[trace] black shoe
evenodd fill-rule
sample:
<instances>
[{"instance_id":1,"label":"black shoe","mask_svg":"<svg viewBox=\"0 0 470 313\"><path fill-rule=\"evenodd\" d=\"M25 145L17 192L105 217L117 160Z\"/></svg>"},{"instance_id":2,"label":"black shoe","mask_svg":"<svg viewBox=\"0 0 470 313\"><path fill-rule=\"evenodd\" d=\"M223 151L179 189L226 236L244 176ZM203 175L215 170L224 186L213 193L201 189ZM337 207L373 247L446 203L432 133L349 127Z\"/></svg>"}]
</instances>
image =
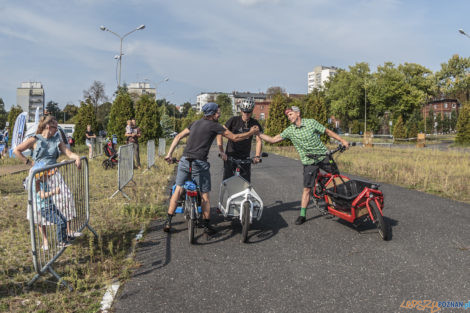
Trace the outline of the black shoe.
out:
<instances>
[{"instance_id":1,"label":"black shoe","mask_svg":"<svg viewBox=\"0 0 470 313\"><path fill-rule=\"evenodd\" d=\"M295 222L296 225L300 225L304 223L306 221L306 217L302 216L299 216Z\"/></svg>"},{"instance_id":2,"label":"black shoe","mask_svg":"<svg viewBox=\"0 0 470 313\"><path fill-rule=\"evenodd\" d=\"M163 231L166 232L170 232L171 228L171 220L169 219L167 219L164 224Z\"/></svg>"},{"instance_id":3,"label":"black shoe","mask_svg":"<svg viewBox=\"0 0 470 313\"><path fill-rule=\"evenodd\" d=\"M208 225L205 225L203 230L204 234L209 235L207 236L212 236L216 234L217 233L216 228L215 230L212 226Z\"/></svg>"}]
</instances>

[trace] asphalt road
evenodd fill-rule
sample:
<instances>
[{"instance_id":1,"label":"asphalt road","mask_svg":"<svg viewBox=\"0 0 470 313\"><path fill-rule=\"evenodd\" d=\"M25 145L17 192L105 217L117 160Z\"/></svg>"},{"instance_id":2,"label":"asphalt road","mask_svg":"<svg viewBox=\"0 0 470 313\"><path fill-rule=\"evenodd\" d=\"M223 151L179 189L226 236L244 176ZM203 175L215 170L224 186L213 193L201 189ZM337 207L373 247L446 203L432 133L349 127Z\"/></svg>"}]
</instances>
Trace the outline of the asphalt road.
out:
<instances>
[{"instance_id":1,"label":"asphalt road","mask_svg":"<svg viewBox=\"0 0 470 313\"><path fill-rule=\"evenodd\" d=\"M219 217L215 218L218 235L208 241L202 236L197 239L197 244L192 246L188 243L186 225L181 214L175 218L174 232L168 235L162 231L162 223L156 220L139 246L136 258L143 264L120 290L112 308L117 312L371 312L418 312L417 308L400 308L404 300L470 301L470 205L386 184L380 186L385 195L384 215L392 227L393 237L388 243L381 240L376 229L365 226L358 230L346 223L320 215L314 208L307 209L307 223L300 226L293 224L299 213L302 168L298 161L270 154L261 164L254 167L252 173L253 185L266 204L262 219L252 225L248 244L240 243L241 227L238 222L225 221ZM211 157L213 191L210 198L216 201L222 173L222 163L212 152ZM444 308L440 312L462 312L462 309ZM432 312L428 307L424 312Z\"/></svg>"}]
</instances>

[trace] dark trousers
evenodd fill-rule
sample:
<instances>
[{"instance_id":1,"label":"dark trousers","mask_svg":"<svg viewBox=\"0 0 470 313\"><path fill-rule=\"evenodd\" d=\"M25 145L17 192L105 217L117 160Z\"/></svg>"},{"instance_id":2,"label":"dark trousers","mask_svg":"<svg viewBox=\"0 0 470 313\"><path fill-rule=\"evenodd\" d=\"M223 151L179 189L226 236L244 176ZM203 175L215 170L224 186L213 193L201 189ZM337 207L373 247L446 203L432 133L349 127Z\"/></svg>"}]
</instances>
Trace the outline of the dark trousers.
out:
<instances>
[{"instance_id":1,"label":"dark trousers","mask_svg":"<svg viewBox=\"0 0 470 313\"><path fill-rule=\"evenodd\" d=\"M224 180L235 175L234 173L236 169L236 165L232 162L228 160L224 162L224 171L223 180ZM242 166L241 164L240 176L242 177L249 182L251 181L251 164L243 164Z\"/></svg>"},{"instance_id":2,"label":"dark trousers","mask_svg":"<svg viewBox=\"0 0 470 313\"><path fill-rule=\"evenodd\" d=\"M66 241L67 237L66 232L66 219L61 212L57 209L55 205L52 204L48 206L41 208L41 214L48 222L53 223L57 225L56 230L57 238L59 242L63 242Z\"/></svg>"}]
</instances>

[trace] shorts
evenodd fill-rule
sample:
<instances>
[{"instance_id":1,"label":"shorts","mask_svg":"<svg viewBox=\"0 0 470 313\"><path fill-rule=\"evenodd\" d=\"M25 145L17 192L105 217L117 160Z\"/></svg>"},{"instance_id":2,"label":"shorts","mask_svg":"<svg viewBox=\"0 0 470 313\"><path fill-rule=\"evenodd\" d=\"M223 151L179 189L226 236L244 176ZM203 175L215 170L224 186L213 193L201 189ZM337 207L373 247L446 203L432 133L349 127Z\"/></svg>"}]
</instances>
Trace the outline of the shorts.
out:
<instances>
[{"instance_id":1,"label":"shorts","mask_svg":"<svg viewBox=\"0 0 470 313\"><path fill-rule=\"evenodd\" d=\"M313 188L315 183L316 178L320 168L326 170L324 171L330 172L331 170L331 166L329 162L329 158L325 157L322 161L309 165L304 165L303 168L303 184L304 188Z\"/></svg>"},{"instance_id":2,"label":"shorts","mask_svg":"<svg viewBox=\"0 0 470 313\"><path fill-rule=\"evenodd\" d=\"M211 191L211 186L210 165L208 162L200 160L193 160L192 165L192 177L198 186L201 193L207 193ZM178 166L175 184L179 186L183 186L186 180L190 180L189 173L189 161L183 156L180 160Z\"/></svg>"},{"instance_id":3,"label":"shorts","mask_svg":"<svg viewBox=\"0 0 470 313\"><path fill-rule=\"evenodd\" d=\"M92 147L92 144L90 140L86 139L85 144L90 147L91 145Z\"/></svg>"}]
</instances>

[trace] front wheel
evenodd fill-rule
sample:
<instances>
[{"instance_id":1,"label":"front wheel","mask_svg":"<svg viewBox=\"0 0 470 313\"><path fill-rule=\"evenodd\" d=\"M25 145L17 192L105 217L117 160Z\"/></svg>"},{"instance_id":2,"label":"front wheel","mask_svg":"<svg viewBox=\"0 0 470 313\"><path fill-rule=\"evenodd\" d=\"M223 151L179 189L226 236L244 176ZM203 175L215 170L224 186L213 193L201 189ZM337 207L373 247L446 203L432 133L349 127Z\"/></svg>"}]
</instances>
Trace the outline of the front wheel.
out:
<instances>
[{"instance_id":1,"label":"front wheel","mask_svg":"<svg viewBox=\"0 0 470 313\"><path fill-rule=\"evenodd\" d=\"M383 240L388 240L389 238L389 230L388 225L385 221L375 201L372 199L369 203L370 208L374 218L374 222L379 230L379 234Z\"/></svg>"},{"instance_id":2,"label":"front wheel","mask_svg":"<svg viewBox=\"0 0 470 313\"><path fill-rule=\"evenodd\" d=\"M242 219L242 240L241 238L242 243L246 243L248 238L248 232L250 224L250 209L251 207L250 202L246 201L243 203L242 214L243 214Z\"/></svg>"},{"instance_id":3,"label":"front wheel","mask_svg":"<svg viewBox=\"0 0 470 313\"><path fill-rule=\"evenodd\" d=\"M190 200L192 201L187 201L185 202L187 207L188 213L188 236L189 242L190 244L194 244L196 217L196 204L194 200Z\"/></svg>"}]
</instances>

